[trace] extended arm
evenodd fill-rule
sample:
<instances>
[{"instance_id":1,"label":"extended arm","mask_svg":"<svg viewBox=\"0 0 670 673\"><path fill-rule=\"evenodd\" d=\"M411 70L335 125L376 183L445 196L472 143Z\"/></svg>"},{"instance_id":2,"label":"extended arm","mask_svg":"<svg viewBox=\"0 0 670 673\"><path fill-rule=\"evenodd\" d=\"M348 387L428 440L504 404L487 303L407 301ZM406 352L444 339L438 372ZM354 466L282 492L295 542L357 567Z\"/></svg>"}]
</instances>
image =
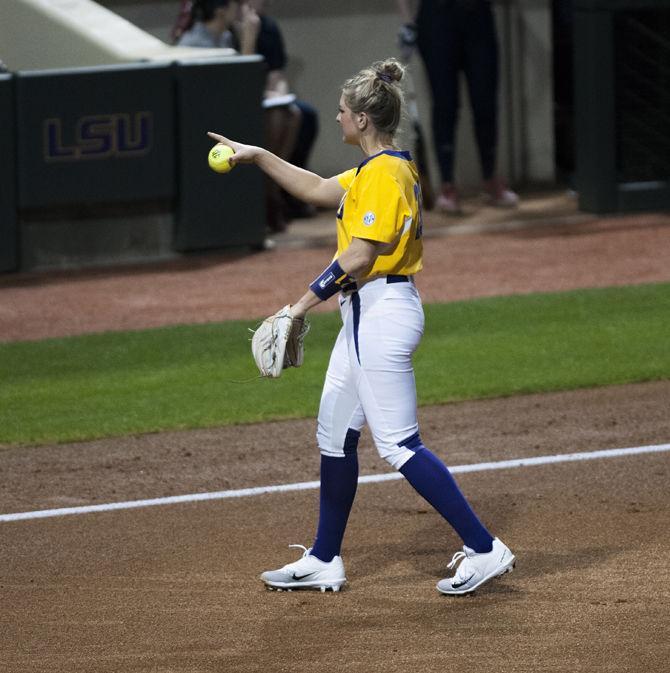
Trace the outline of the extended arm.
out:
<instances>
[{"instance_id":1,"label":"extended arm","mask_svg":"<svg viewBox=\"0 0 670 673\"><path fill-rule=\"evenodd\" d=\"M289 193L303 201L316 205L328 207L337 207L344 193L344 189L340 185L336 176L329 178L324 178L287 162L267 150L259 147L238 143L214 132L207 132L210 137L220 143L230 146L236 152L230 160L231 166L240 163L254 163L273 180Z\"/></svg>"}]
</instances>

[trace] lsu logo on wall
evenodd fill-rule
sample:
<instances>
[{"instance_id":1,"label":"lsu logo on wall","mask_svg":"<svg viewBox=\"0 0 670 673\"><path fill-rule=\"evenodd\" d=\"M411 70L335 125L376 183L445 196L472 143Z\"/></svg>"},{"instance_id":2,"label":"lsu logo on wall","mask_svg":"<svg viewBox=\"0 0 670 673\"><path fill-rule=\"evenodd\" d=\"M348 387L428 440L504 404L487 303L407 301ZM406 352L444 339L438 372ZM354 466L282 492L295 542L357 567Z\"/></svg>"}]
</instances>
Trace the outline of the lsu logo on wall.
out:
<instances>
[{"instance_id":1,"label":"lsu logo on wall","mask_svg":"<svg viewBox=\"0 0 670 673\"><path fill-rule=\"evenodd\" d=\"M153 114L147 110L133 113L116 113L84 116L77 120L74 126L68 126L61 118L48 118L43 123L43 142L44 158L46 162L70 162L87 160L144 156L150 151L153 143Z\"/></svg>"}]
</instances>

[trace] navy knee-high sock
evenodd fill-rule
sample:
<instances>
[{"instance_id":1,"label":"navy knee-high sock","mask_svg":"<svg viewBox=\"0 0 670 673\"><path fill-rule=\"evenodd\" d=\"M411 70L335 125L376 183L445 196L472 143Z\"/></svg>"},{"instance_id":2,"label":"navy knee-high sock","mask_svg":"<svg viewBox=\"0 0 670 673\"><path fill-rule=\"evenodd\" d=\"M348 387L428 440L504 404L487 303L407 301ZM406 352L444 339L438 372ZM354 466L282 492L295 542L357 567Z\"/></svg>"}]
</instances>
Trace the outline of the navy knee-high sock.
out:
<instances>
[{"instance_id":1,"label":"navy knee-high sock","mask_svg":"<svg viewBox=\"0 0 670 673\"><path fill-rule=\"evenodd\" d=\"M453 477L444 463L421 444L418 438L410 447L416 453L399 470L414 489L442 515L456 531L466 545L478 553L491 552L493 537L480 521L465 498Z\"/></svg>"},{"instance_id":2,"label":"navy knee-high sock","mask_svg":"<svg viewBox=\"0 0 670 673\"><path fill-rule=\"evenodd\" d=\"M340 457L321 456L321 477L319 522L315 541L311 553L322 561L329 562L340 553L341 546L349 515L356 492L358 476L358 460L356 451Z\"/></svg>"}]
</instances>

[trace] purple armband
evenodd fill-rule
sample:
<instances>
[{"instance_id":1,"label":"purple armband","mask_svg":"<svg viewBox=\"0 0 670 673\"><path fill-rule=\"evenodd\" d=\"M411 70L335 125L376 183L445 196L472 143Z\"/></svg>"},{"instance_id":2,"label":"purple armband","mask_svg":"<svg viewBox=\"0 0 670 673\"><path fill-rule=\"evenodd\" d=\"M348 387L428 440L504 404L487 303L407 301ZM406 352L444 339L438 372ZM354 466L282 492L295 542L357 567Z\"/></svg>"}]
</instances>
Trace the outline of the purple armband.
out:
<instances>
[{"instance_id":1,"label":"purple armband","mask_svg":"<svg viewBox=\"0 0 670 673\"><path fill-rule=\"evenodd\" d=\"M320 299L325 301L348 285L356 281L343 270L338 261L334 260L310 285L309 287Z\"/></svg>"}]
</instances>

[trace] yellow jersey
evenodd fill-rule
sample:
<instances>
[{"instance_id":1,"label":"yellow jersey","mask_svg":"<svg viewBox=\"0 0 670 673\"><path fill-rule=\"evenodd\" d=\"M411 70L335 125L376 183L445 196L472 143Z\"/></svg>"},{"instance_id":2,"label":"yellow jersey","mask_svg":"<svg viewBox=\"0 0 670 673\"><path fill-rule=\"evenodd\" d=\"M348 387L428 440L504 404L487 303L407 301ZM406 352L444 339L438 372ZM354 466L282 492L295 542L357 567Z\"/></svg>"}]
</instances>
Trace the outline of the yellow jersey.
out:
<instances>
[{"instance_id":1,"label":"yellow jersey","mask_svg":"<svg viewBox=\"0 0 670 673\"><path fill-rule=\"evenodd\" d=\"M337 177L345 192L337 212L337 258L349 246L354 237L389 244L389 250L379 255L371 268L362 279L388 274L409 275L417 273L422 267L422 215L421 192L417 168L408 152L391 150L385 150L367 158L357 167L341 173Z\"/></svg>"}]
</instances>

